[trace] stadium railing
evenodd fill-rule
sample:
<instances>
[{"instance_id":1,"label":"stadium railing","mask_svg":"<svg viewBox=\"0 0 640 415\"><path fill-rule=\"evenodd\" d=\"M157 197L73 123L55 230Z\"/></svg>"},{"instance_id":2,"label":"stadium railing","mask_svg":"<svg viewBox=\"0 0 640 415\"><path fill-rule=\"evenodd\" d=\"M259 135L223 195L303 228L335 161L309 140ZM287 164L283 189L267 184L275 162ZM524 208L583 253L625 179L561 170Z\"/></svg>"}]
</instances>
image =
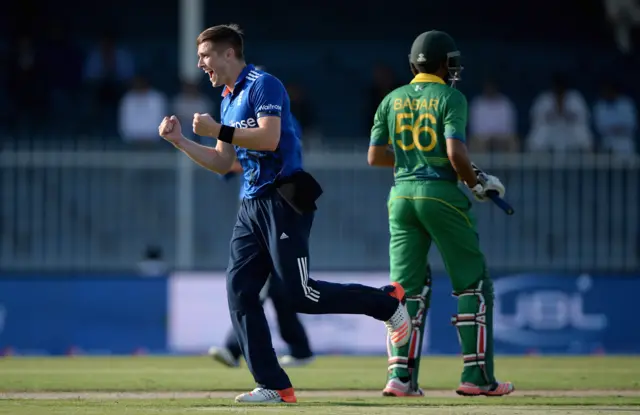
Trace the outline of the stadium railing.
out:
<instances>
[{"instance_id":1,"label":"stadium railing","mask_svg":"<svg viewBox=\"0 0 640 415\"><path fill-rule=\"evenodd\" d=\"M228 242L238 205L238 180L226 181L194 164L182 154L171 152L73 151L15 151L0 152L0 269L6 271L133 270L149 246L160 247L165 261L174 269L224 269L227 263ZM477 204L474 210L482 246L491 269L499 272L531 270L560 271L634 271L640 266L639 160L636 156L584 155L522 155L473 156L479 166L502 179L507 188L506 199L515 207L516 215L508 216L491 204ZM313 152L305 156L306 165L324 187L312 237L312 267L317 270L384 270L388 268L388 233L386 199L392 180L392 171L368 167L364 152ZM430 255L434 270L442 270L443 266L435 247Z\"/></svg>"}]
</instances>

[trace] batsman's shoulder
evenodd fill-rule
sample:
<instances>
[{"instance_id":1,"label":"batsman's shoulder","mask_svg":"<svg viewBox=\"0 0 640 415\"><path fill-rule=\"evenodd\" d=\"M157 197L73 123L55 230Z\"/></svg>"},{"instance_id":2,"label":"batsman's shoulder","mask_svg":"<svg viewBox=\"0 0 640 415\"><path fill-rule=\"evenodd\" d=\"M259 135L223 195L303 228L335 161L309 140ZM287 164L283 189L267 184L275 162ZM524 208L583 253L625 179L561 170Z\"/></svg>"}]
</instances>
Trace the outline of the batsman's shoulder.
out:
<instances>
[{"instance_id":1,"label":"batsman's shoulder","mask_svg":"<svg viewBox=\"0 0 640 415\"><path fill-rule=\"evenodd\" d=\"M466 95L461 91L458 89L451 87L447 87L446 90L446 94L451 98L449 99L456 100L467 101Z\"/></svg>"},{"instance_id":2,"label":"batsman's shoulder","mask_svg":"<svg viewBox=\"0 0 640 415\"><path fill-rule=\"evenodd\" d=\"M448 107L456 106L463 107L468 107L467 97L459 90L448 86L445 96Z\"/></svg>"},{"instance_id":3,"label":"batsman's shoulder","mask_svg":"<svg viewBox=\"0 0 640 415\"><path fill-rule=\"evenodd\" d=\"M395 90L387 93L383 98L381 102L384 103L386 103L393 99L395 91Z\"/></svg>"},{"instance_id":4,"label":"batsman's shoulder","mask_svg":"<svg viewBox=\"0 0 640 415\"><path fill-rule=\"evenodd\" d=\"M391 92L386 95L383 98L380 102L377 109L377 113L381 113L387 111L389 107L389 103L392 99L393 97L393 92Z\"/></svg>"},{"instance_id":5,"label":"batsman's shoulder","mask_svg":"<svg viewBox=\"0 0 640 415\"><path fill-rule=\"evenodd\" d=\"M380 107L386 107L393 106L393 102L399 99L403 101L407 98L407 89L408 85L403 85L394 89L387 93L381 102Z\"/></svg>"},{"instance_id":6,"label":"batsman's shoulder","mask_svg":"<svg viewBox=\"0 0 640 415\"><path fill-rule=\"evenodd\" d=\"M390 99L400 97L404 97L407 95L407 91L411 91L411 84L404 84L406 85L401 85L397 87L387 94L387 95Z\"/></svg>"}]
</instances>

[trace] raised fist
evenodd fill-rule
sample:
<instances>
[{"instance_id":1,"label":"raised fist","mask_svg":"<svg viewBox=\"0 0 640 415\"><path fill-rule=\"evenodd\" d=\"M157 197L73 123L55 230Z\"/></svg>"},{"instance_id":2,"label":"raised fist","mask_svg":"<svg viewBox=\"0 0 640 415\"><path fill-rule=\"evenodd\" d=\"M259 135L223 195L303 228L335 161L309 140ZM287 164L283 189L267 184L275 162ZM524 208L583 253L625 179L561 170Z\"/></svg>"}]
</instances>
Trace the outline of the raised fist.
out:
<instances>
[{"instance_id":1,"label":"raised fist","mask_svg":"<svg viewBox=\"0 0 640 415\"><path fill-rule=\"evenodd\" d=\"M216 128L219 124L208 114L203 114L195 113L193 120L193 132L200 136L205 136L210 137L217 138Z\"/></svg>"},{"instance_id":2,"label":"raised fist","mask_svg":"<svg viewBox=\"0 0 640 415\"><path fill-rule=\"evenodd\" d=\"M181 125L178 119L174 114L170 117L164 117L159 127L159 135L166 140L175 145L179 143L183 138L181 131Z\"/></svg>"}]
</instances>

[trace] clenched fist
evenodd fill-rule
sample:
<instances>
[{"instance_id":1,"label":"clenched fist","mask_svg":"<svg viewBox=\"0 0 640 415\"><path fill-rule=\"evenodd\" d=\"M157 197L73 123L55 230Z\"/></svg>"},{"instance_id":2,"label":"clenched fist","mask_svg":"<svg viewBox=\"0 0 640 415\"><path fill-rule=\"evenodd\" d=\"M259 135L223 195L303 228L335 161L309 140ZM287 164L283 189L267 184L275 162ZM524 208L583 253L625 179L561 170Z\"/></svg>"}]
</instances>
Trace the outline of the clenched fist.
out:
<instances>
[{"instance_id":1,"label":"clenched fist","mask_svg":"<svg viewBox=\"0 0 640 415\"><path fill-rule=\"evenodd\" d=\"M216 138L219 132L220 125L208 114L203 114L195 113L193 120L193 132L200 136L204 136Z\"/></svg>"},{"instance_id":2,"label":"clenched fist","mask_svg":"<svg viewBox=\"0 0 640 415\"><path fill-rule=\"evenodd\" d=\"M170 117L164 117L159 127L159 135L166 140L176 146L183 138L181 131L181 125L175 114Z\"/></svg>"}]
</instances>

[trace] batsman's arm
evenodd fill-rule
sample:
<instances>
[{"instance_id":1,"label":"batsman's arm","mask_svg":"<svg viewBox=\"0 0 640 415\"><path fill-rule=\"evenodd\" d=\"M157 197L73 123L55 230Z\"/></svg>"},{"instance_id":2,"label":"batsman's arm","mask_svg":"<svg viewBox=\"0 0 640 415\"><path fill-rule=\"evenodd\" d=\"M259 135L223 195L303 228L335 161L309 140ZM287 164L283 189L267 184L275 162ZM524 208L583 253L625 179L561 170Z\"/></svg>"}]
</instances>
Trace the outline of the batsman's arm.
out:
<instances>
[{"instance_id":1,"label":"batsman's arm","mask_svg":"<svg viewBox=\"0 0 640 415\"><path fill-rule=\"evenodd\" d=\"M372 166L383 167L389 167L393 168L395 165L395 154L389 150L390 137L387 122L388 107L387 102L388 100L386 96L379 105L374 116L374 121L370 136L370 142L367 157L368 164Z\"/></svg>"},{"instance_id":2,"label":"batsman's arm","mask_svg":"<svg viewBox=\"0 0 640 415\"><path fill-rule=\"evenodd\" d=\"M468 113L468 105L465 97L459 90L452 90L451 94L447 99L444 110L444 133L446 140L447 155L454 169L467 186L471 188L477 184L477 179L469 158L466 143L466 129Z\"/></svg>"},{"instance_id":3,"label":"batsman's arm","mask_svg":"<svg viewBox=\"0 0 640 415\"><path fill-rule=\"evenodd\" d=\"M457 139L446 138L446 140L448 157L454 169L470 189L477 184L477 178L470 161L467 150L466 145Z\"/></svg>"},{"instance_id":4,"label":"batsman's arm","mask_svg":"<svg viewBox=\"0 0 640 415\"><path fill-rule=\"evenodd\" d=\"M173 145L180 150L196 163L204 168L220 174L226 174L231 169L236 158L236 152L232 145L218 140L215 148L202 145L190 140L183 136L183 138Z\"/></svg>"},{"instance_id":5,"label":"batsman's arm","mask_svg":"<svg viewBox=\"0 0 640 415\"><path fill-rule=\"evenodd\" d=\"M389 167L393 168L395 165L395 157L394 153L390 151L386 143L384 146L380 145L370 145L368 151L368 163L370 166L383 167Z\"/></svg>"}]
</instances>

